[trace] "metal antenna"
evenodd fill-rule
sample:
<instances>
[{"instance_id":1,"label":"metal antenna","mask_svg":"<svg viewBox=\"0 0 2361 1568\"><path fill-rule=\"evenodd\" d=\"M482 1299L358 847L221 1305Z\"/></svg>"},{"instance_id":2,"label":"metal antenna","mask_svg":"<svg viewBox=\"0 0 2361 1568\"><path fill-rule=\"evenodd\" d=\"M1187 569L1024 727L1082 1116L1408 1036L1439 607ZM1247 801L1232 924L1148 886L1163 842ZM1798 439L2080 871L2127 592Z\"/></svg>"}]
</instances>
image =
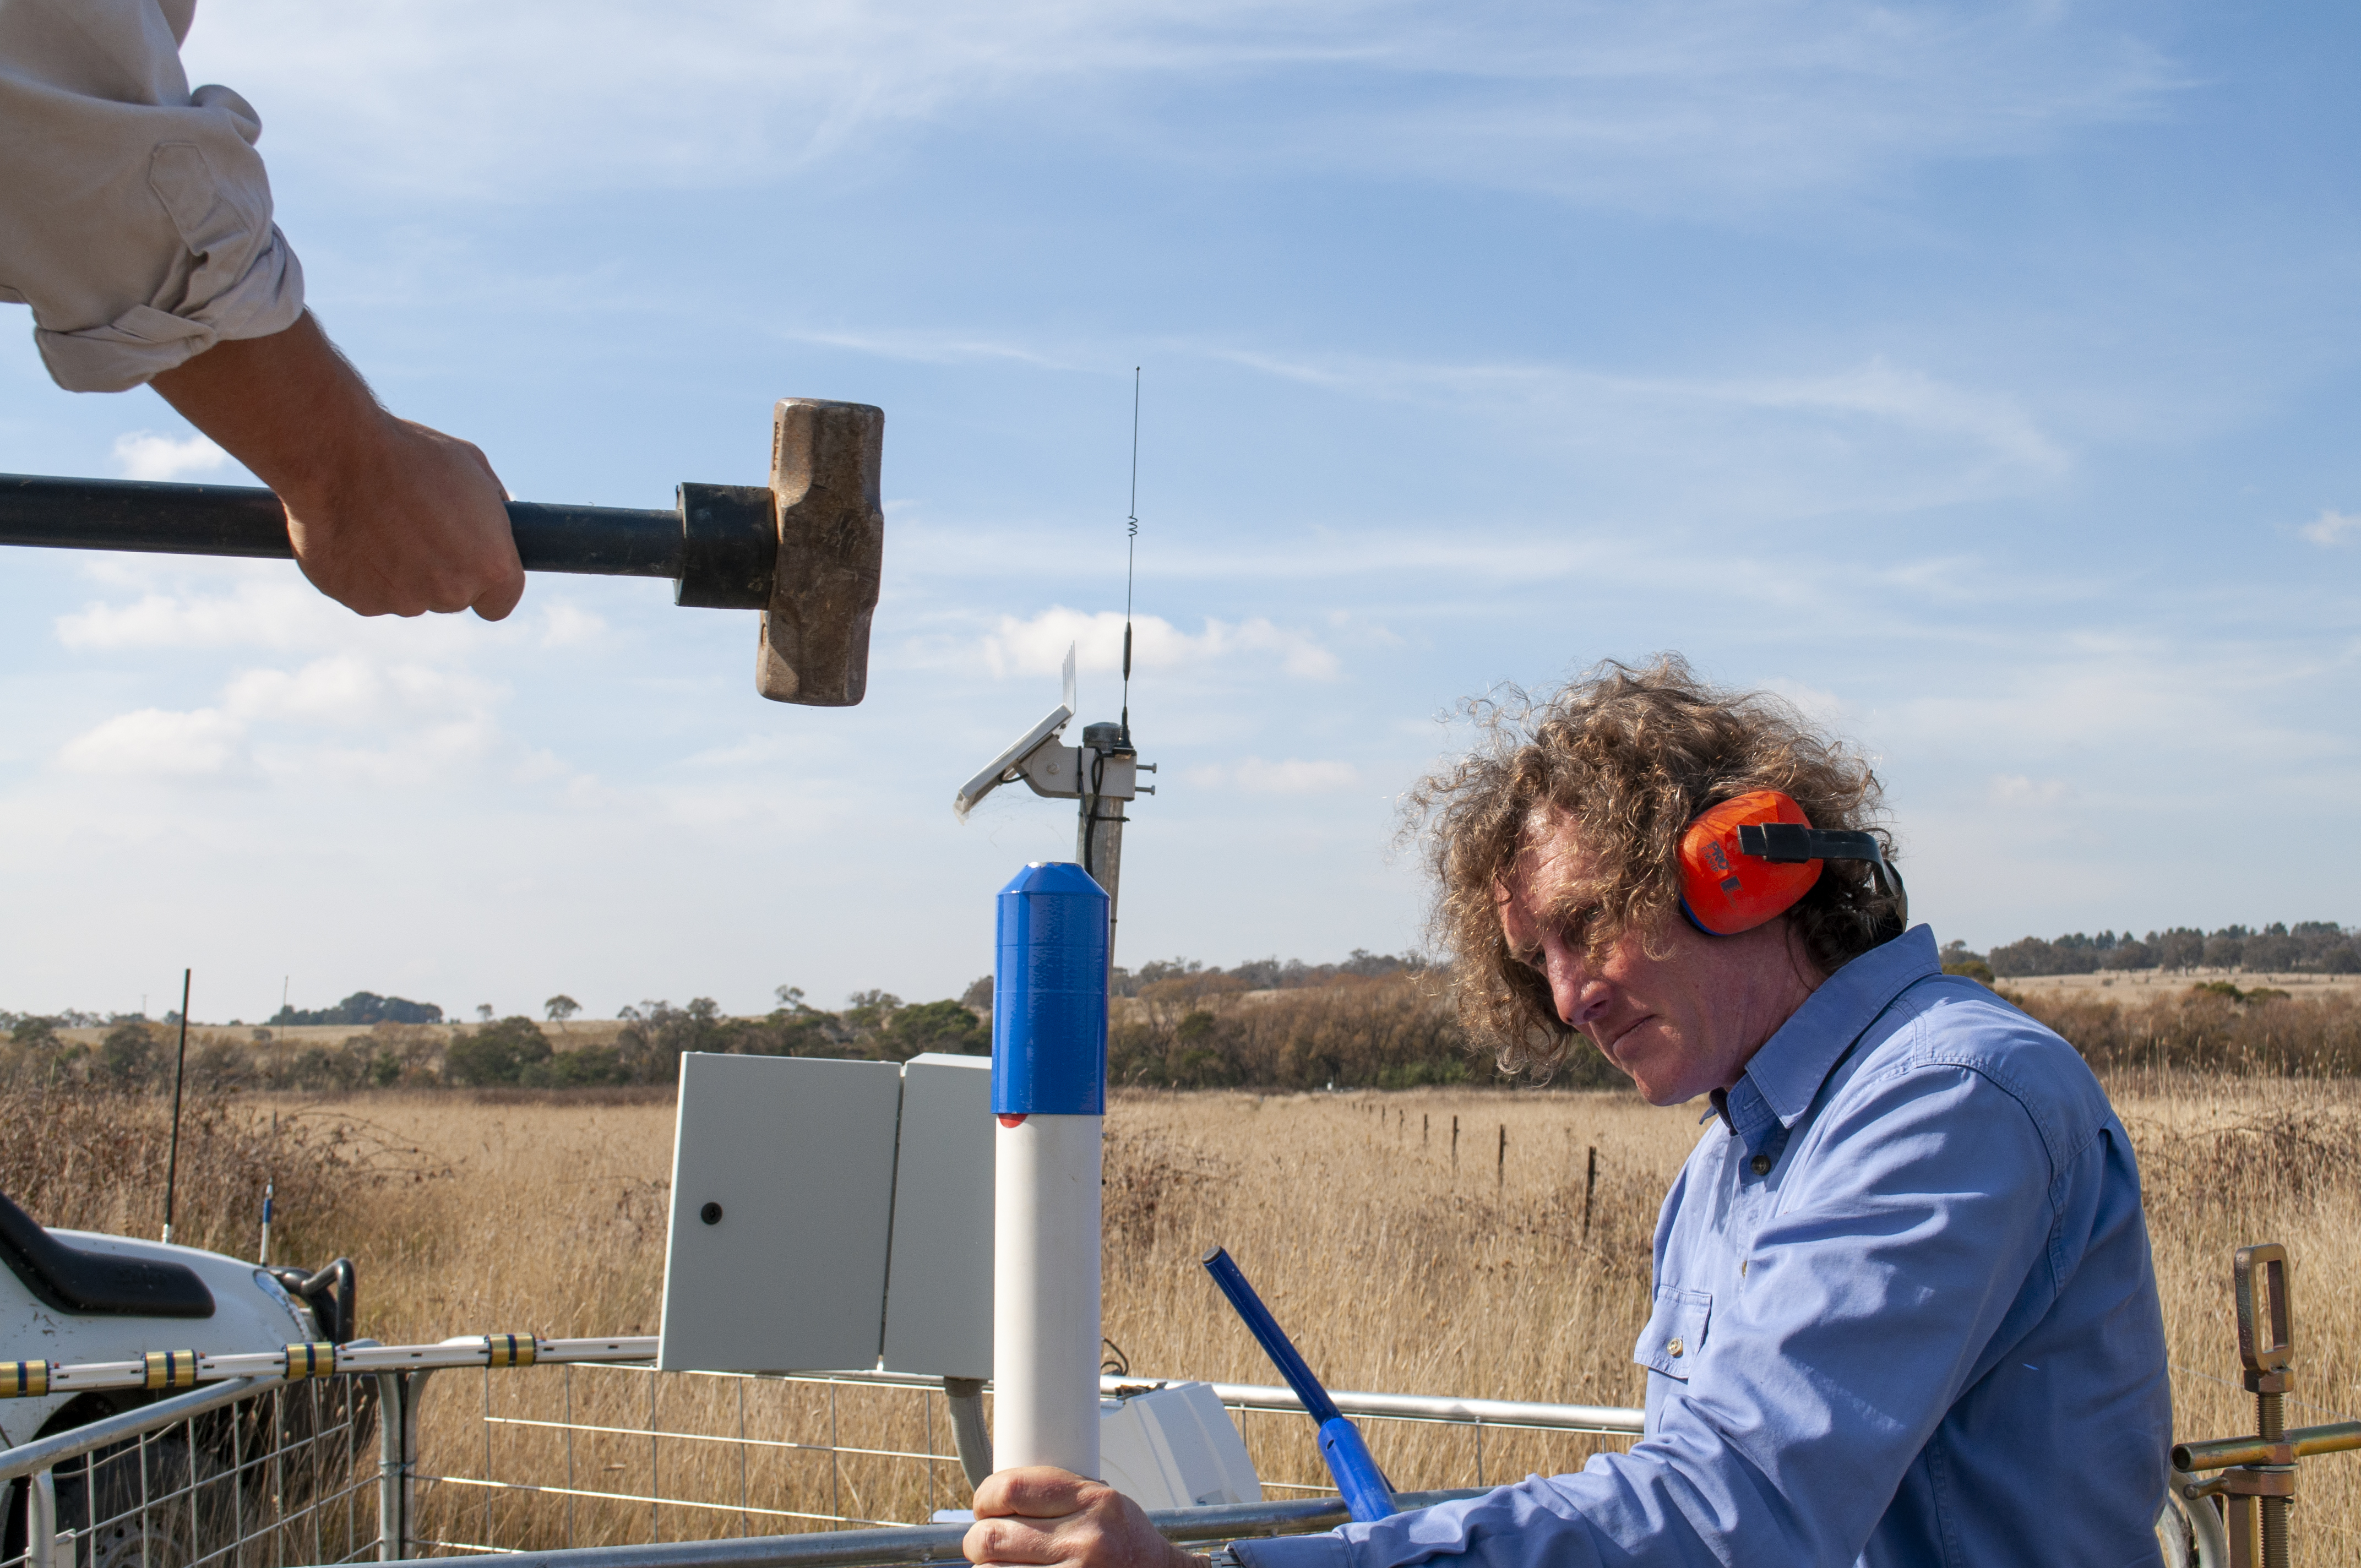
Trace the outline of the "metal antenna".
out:
<instances>
[{"instance_id":1,"label":"metal antenna","mask_svg":"<svg viewBox=\"0 0 2361 1568\"><path fill-rule=\"evenodd\" d=\"M1133 638L1133 590L1136 563L1136 543L1139 526L1137 507L1140 407L1140 367L1135 367L1135 404L1130 495L1130 510L1127 521L1126 599L1122 669L1122 698L1121 719L1123 742L1127 749L1131 743L1128 718L1128 683L1131 675Z\"/></svg>"},{"instance_id":2,"label":"metal antenna","mask_svg":"<svg viewBox=\"0 0 2361 1568\"><path fill-rule=\"evenodd\" d=\"M192 975L193 970L184 969L183 994L179 1021L179 1035L170 1138L162 1240L169 1245L172 1238L177 1168L177 1155L180 1134Z\"/></svg>"}]
</instances>

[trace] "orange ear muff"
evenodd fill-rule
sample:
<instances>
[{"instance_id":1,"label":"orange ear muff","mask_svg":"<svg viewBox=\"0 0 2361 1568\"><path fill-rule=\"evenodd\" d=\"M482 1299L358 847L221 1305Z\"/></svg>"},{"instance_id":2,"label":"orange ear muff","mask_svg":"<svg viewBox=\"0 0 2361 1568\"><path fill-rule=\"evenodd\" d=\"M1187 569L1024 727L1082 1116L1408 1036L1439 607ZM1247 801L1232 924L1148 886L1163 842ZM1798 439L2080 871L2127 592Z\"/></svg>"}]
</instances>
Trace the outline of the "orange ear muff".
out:
<instances>
[{"instance_id":1,"label":"orange ear muff","mask_svg":"<svg viewBox=\"0 0 2361 1568\"><path fill-rule=\"evenodd\" d=\"M1762 790L1743 794L1713 806L1694 820L1684 834L1679 850L1683 883L1682 912L1701 932L1731 937L1763 925L1794 906L1812 889L1822 872L1823 861L1775 861L1740 850L1740 828L1772 823L1810 826L1799 805L1783 792Z\"/></svg>"}]
</instances>

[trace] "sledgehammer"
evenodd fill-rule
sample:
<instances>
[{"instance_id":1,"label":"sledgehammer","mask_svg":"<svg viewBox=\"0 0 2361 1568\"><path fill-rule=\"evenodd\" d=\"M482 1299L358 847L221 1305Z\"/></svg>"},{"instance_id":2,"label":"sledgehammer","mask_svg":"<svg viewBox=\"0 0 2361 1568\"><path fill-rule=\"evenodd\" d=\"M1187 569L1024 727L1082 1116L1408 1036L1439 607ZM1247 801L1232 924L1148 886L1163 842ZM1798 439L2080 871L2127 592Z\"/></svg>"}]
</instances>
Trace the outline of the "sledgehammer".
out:
<instances>
[{"instance_id":1,"label":"sledgehammer","mask_svg":"<svg viewBox=\"0 0 2361 1568\"><path fill-rule=\"evenodd\" d=\"M764 698L812 706L854 706L864 695L872 620L879 591L884 523L879 492L884 413L871 405L788 398L776 404L769 486L679 485L675 511L512 502L507 506L522 564L529 571L671 578L679 606L762 610L755 685ZM0 544L291 560L284 509L273 492L259 488L0 475Z\"/></svg>"}]
</instances>

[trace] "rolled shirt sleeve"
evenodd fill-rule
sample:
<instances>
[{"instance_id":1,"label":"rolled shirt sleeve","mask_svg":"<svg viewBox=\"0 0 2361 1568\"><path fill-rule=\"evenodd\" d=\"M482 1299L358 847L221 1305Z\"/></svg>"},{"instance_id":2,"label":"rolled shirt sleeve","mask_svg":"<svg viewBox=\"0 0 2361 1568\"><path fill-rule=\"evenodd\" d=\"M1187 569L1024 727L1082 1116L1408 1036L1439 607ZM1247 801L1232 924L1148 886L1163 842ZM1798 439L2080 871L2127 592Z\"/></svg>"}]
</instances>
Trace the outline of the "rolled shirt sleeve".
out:
<instances>
[{"instance_id":1,"label":"rolled shirt sleeve","mask_svg":"<svg viewBox=\"0 0 2361 1568\"><path fill-rule=\"evenodd\" d=\"M30 305L38 349L54 380L71 391L115 391L139 384L225 340L269 335L293 324L304 303L301 265L273 223L269 183L257 150L260 119L241 96L220 85L189 89L178 54L194 0L0 0L0 144L6 148L6 178L0 181L0 298Z\"/></svg>"}]
</instances>

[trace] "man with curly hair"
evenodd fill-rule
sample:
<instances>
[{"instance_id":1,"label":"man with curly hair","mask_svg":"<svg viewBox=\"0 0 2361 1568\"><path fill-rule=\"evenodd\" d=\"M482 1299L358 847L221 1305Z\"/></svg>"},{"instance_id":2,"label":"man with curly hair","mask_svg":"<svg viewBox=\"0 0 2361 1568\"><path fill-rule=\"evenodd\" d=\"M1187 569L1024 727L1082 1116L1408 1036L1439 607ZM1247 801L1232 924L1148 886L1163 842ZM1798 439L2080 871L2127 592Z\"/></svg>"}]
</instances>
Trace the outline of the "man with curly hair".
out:
<instances>
[{"instance_id":1,"label":"man with curly hair","mask_svg":"<svg viewBox=\"0 0 2361 1568\"><path fill-rule=\"evenodd\" d=\"M1412 793L1429 830L1438 918L1466 1014L1488 1026L1507 1062L1546 1073L1580 1037L1660 1105L1708 1097L1708 1128L1664 1201L1655 1236L1653 1310L1634 1351L1648 1375L1646 1434L1629 1453L1595 1455L1582 1471L1323 1535L1237 1543L1246 1568L1382 1568L1459 1557L1497 1568L1585 1568L1591 1564L2155 1564L2171 1418L2160 1314L2129 1138L2073 1048L1972 981L1943 975L1928 927L1903 928L1899 882L1833 858L1786 911L1737 935L1712 935L1684 905L1680 844L1699 814L1755 791L1780 791L1818 828L1870 834L1890 861L1872 768L1775 696L1717 689L1670 656L1638 669L1607 663L1536 706L1478 707L1487 744ZM1178 1568L1181 1554L1110 1489L1051 1470L1016 1470L985 1483L967 1552L976 1563Z\"/></svg>"}]
</instances>

